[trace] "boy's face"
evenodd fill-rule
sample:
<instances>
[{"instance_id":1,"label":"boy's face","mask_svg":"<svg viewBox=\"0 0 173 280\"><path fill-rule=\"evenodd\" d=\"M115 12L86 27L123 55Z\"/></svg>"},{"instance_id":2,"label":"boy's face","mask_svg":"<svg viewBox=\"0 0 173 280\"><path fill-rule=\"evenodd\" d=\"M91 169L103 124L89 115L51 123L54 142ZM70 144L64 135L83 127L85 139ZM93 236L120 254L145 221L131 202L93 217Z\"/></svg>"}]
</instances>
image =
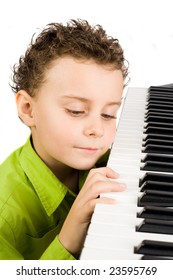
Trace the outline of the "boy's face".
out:
<instances>
[{"instance_id":1,"label":"boy's face","mask_svg":"<svg viewBox=\"0 0 173 280\"><path fill-rule=\"evenodd\" d=\"M44 83L34 98L32 98L32 113L33 123L31 128L34 147L37 153L50 168L54 170L59 167L70 167L81 170L92 168L97 161L110 147L113 141L115 133L117 111L121 103L123 88L123 79L121 71L117 70L109 70L108 68L98 65L92 60L84 62L78 61L70 57L57 59L51 67L47 71Z\"/></svg>"}]
</instances>

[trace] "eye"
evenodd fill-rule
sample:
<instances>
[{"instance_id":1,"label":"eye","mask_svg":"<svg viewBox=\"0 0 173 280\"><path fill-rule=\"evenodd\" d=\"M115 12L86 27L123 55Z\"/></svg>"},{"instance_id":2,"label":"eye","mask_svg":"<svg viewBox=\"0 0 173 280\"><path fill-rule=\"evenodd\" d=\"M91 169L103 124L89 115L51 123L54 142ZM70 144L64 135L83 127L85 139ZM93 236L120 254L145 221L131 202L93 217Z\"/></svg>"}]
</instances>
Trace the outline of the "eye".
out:
<instances>
[{"instance_id":1,"label":"eye","mask_svg":"<svg viewBox=\"0 0 173 280\"><path fill-rule=\"evenodd\" d=\"M67 113L74 117L80 116L84 114L86 112L84 111L80 110L82 111L78 110L74 110L68 109L66 108Z\"/></svg>"},{"instance_id":2,"label":"eye","mask_svg":"<svg viewBox=\"0 0 173 280\"><path fill-rule=\"evenodd\" d=\"M116 119L116 116L107 114L102 114L101 116L105 119L107 120Z\"/></svg>"}]
</instances>

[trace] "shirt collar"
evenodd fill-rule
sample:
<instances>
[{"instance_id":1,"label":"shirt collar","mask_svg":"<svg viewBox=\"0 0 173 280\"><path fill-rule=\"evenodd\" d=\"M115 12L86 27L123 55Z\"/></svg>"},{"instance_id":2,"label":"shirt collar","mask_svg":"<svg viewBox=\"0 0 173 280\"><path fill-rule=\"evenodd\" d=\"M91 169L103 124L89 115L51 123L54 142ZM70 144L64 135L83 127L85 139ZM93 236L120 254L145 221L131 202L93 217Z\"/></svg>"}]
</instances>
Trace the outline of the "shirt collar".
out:
<instances>
[{"instance_id":1,"label":"shirt collar","mask_svg":"<svg viewBox=\"0 0 173 280\"><path fill-rule=\"evenodd\" d=\"M53 173L40 158L34 150L31 144L30 138L29 138L26 143L23 147L20 156L19 160L22 167L29 180L33 186L42 204L46 211L49 216L55 211L60 204L64 198L68 191L68 188L61 182L58 179Z\"/></svg>"}]
</instances>

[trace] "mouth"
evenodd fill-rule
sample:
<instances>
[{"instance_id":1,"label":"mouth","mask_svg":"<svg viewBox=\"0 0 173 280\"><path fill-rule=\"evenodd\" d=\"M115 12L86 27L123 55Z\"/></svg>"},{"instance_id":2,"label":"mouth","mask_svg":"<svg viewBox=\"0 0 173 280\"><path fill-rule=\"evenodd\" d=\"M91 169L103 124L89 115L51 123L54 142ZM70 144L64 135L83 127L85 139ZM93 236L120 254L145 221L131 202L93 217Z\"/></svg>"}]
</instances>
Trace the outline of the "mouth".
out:
<instances>
[{"instance_id":1,"label":"mouth","mask_svg":"<svg viewBox=\"0 0 173 280\"><path fill-rule=\"evenodd\" d=\"M89 154L93 154L97 153L99 149L98 148L88 147L77 147L78 149L84 152Z\"/></svg>"}]
</instances>

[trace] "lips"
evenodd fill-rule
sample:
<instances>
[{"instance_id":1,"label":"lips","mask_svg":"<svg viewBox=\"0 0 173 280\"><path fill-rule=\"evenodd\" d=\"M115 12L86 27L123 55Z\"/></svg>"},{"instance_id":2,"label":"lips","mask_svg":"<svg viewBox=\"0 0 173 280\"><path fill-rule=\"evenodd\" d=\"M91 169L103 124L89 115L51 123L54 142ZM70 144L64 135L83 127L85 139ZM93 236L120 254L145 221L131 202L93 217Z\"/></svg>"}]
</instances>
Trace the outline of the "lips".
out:
<instances>
[{"instance_id":1,"label":"lips","mask_svg":"<svg viewBox=\"0 0 173 280\"><path fill-rule=\"evenodd\" d=\"M88 147L78 147L78 149L87 153L92 154L96 153L99 149L98 148Z\"/></svg>"},{"instance_id":2,"label":"lips","mask_svg":"<svg viewBox=\"0 0 173 280\"><path fill-rule=\"evenodd\" d=\"M93 148L87 147L85 148L81 148L81 149L94 151L99 150L97 148Z\"/></svg>"}]
</instances>

